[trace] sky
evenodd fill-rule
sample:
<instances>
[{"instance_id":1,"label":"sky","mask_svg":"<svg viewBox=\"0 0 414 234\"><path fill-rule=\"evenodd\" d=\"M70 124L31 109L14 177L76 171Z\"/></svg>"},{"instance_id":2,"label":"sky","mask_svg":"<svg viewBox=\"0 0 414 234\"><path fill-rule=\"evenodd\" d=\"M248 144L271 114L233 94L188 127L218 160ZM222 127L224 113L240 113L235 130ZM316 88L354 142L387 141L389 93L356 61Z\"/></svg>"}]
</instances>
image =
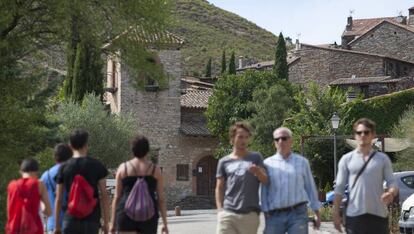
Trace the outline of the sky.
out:
<instances>
[{"instance_id":1,"label":"sky","mask_svg":"<svg viewBox=\"0 0 414 234\"><path fill-rule=\"evenodd\" d=\"M414 1L410 0L254 0L207 0L212 4L223 9L234 13L277 35L282 32L285 37L290 36L294 41L297 39L304 43L315 44L323 44L336 42L340 44L342 34L345 28L347 17L352 13L353 19L388 17L397 16L401 14L407 17L409 8L414 6Z\"/></svg>"}]
</instances>

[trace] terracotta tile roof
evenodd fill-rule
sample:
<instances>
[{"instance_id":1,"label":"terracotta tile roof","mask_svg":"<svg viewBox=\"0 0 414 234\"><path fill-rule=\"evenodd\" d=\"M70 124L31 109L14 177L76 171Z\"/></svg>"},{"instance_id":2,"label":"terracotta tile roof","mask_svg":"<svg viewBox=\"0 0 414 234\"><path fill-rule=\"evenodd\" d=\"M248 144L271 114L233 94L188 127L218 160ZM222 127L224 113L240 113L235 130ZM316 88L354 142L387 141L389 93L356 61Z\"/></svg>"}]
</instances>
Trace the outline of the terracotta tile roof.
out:
<instances>
[{"instance_id":1,"label":"terracotta tile roof","mask_svg":"<svg viewBox=\"0 0 414 234\"><path fill-rule=\"evenodd\" d=\"M197 80L190 78L181 78L181 81L186 84L191 86L198 87L206 89L208 88L212 89L214 85L214 84Z\"/></svg>"},{"instance_id":2,"label":"terracotta tile roof","mask_svg":"<svg viewBox=\"0 0 414 234\"><path fill-rule=\"evenodd\" d=\"M211 132L207 129L205 125L201 123L189 122L182 122L181 125L180 130L183 134L191 136L212 136Z\"/></svg>"},{"instance_id":3,"label":"terracotta tile roof","mask_svg":"<svg viewBox=\"0 0 414 234\"><path fill-rule=\"evenodd\" d=\"M208 104L208 100L211 95L212 95L212 91L206 90L188 90L183 94L181 96L181 107L194 108L207 108Z\"/></svg>"},{"instance_id":4,"label":"terracotta tile roof","mask_svg":"<svg viewBox=\"0 0 414 234\"><path fill-rule=\"evenodd\" d=\"M359 19L356 19L352 20L352 29L348 31L347 30L341 35L344 36L360 36L364 34L372 28L380 23L385 20L388 21L393 22L398 24L397 18L395 17L383 17L381 18Z\"/></svg>"},{"instance_id":5,"label":"terracotta tile roof","mask_svg":"<svg viewBox=\"0 0 414 234\"><path fill-rule=\"evenodd\" d=\"M237 71L242 71L248 69L257 69L266 67L270 67L274 65L274 60L270 60L272 61L265 61L253 64L237 69ZM289 65L299 59L299 57L288 57L287 60L288 65Z\"/></svg>"},{"instance_id":6,"label":"terracotta tile roof","mask_svg":"<svg viewBox=\"0 0 414 234\"><path fill-rule=\"evenodd\" d=\"M385 24L391 24L404 29L413 33L414 33L414 27L413 27L406 25L401 24L386 20L384 20L375 25L364 33L364 34L357 37L347 44L350 45L364 37L365 35L369 35L367 34L380 26L380 25Z\"/></svg>"},{"instance_id":7,"label":"terracotta tile roof","mask_svg":"<svg viewBox=\"0 0 414 234\"><path fill-rule=\"evenodd\" d=\"M346 78L342 78L335 80L330 83L330 85L349 85L362 84L381 83L385 82L389 83L390 76L380 76L378 77L366 77ZM398 79L394 79L391 81L396 82L397 82Z\"/></svg>"}]
</instances>

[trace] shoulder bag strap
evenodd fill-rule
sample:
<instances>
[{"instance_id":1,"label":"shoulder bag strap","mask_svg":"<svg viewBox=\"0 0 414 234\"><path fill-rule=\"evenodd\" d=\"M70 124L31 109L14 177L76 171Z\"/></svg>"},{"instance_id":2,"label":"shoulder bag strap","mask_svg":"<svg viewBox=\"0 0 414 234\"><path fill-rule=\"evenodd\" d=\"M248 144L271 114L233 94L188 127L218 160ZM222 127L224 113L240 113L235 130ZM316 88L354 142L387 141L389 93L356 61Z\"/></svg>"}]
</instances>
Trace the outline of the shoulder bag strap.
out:
<instances>
[{"instance_id":1,"label":"shoulder bag strap","mask_svg":"<svg viewBox=\"0 0 414 234\"><path fill-rule=\"evenodd\" d=\"M352 185L351 190L354 187L358 179L365 169L370 160L371 160L376 153L376 151L373 151L370 156L368 160L365 162L363 166L358 173L355 179L353 184Z\"/></svg>"}]
</instances>

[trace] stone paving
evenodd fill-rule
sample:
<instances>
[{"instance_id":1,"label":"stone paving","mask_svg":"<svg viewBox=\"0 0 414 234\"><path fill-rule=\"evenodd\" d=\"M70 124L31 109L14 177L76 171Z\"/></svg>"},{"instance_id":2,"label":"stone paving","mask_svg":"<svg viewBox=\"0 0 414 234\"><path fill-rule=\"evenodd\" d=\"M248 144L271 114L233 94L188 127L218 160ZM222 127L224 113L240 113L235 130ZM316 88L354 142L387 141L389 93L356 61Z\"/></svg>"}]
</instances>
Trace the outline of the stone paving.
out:
<instances>
[{"instance_id":1,"label":"stone paving","mask_svg":"<svg viewBox=\"0 0 414 234\"><path fill-rule=\"evenodd\" d=\"M215 234L217 217L216 216L216 210L197 210L193 211L182 211L182 216L174 216L174 213L171 211L168 212L168 222L169 230L171 234ZM340 232L338 232L333 228L333 223L329 222L322 222L320 230L314 230L310 223L309 234L325 234L332 233L336 234ZM264 225L264 218L261 214L261 223L259 228L258 233L263 233ZM162 222L160 222L159 229L158 233L161 233L161 226Z\"/></svg>"}]
</instances>

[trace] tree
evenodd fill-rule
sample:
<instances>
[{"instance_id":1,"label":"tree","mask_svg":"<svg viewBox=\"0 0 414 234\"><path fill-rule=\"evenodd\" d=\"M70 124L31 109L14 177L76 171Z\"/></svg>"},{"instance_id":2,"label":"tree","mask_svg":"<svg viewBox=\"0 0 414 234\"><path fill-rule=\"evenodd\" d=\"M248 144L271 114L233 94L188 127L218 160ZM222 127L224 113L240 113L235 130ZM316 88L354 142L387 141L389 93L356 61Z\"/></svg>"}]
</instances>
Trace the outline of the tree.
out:
<instances>
[{"instance_id":1,"label":"tree","mask_svg":"<svg viewBox=\"0 0 414 234\"><path fill-rule=\"evenodd\" d=\"M289 90L294 88L288 83L279 82L266 89L256 89L253 94L253 100L249 103L249 107L254 111L252 115L249 119L255 129L255 133L252 141L251 148L261 153L266 156L273 155L275 151L273 140L273 130L282 125L284 120L287 118L290 111L295 105L293 96L289 95L290 91Z\"/></svg>"},{"instance_id":2,"label":"tree","mask_svg":"<svg viewBox=\"0 0 414 234\"><path fill-rule=\"evenodd\" d=\"M399 171L412 170L414 164L414 160L412 156L414 152L414 148L412 144L414 141L414 106L410 106L404 113L401 117L399 121L394 126L390 135L395 138L400 138L404 139L412 145L407 149L403 151L397 153L396 157L397 159L396 163L394 163L394 170Z\"/></svg>"},{"instance_id":3,"label":"tree","mask_svg":"<svg viewBox=\"0 0 414 234\"><path fill-rule=\"evenodd\" d=\"M224 49L222 54L221 69L221 74L225 74L226 70L226 58L225 51Z\"/></svg>"},{"instance_id":4,"label":"tree","mask_svg":"<svg viewBox=\"0 0 414 234\"><path fill-rule=\"evenodd\" d=\"M212 60L210 57L206 65L205 73L205 77L211 77L212 73L211 75L212 65Z\"/></svg>"},{"instance_id":5,"label":"tree","mask_svg":"<svg viewBox=\"0 0 414 234\"><path fill-rule=\"evenodd\" d=\"M236 74L235 56L235 52L233 51L231 54L230 60L229 63L229 71L228 71L230 75L232 75Z\"/></svg>"},{"instance_id":6,"label":"tree","mask_svg":"<svg viewBox=\"0 0 414 234\"><path fill-rule=\"evenodd\" d=\"M277 79L282 80L288 80L288 72L287 55L287 51L285 41L282 33L280 33L278 39L276 46L275 53L275 63L273 69L275 75Z\"/></svg>"},{"instance_id":7,"label":"tree","mask_svg":"<svg viewBox=\"0 0 414 234\"><path fill-rule=\"evenodd\" d=\"M56 114L57 119L62 123L59 127L59 134L62 139L67 139L71 131L77 128L80 128L88 131L90 135L89 143L90 155L99 158L108 167L113 168L123 161L125 161L130 155L130 150L128 142L137 131L136 124L131 116L123 115L109 115L104 105L99 98L92 94L87 94L81 104L70 100L63 103L59 108Z\"/></svg>"},{"instance_id":8,"label":"tree","mask_svg":"<svg viewBox=\"0 0 414 234\"><path fill-rule=\"evenodd\" d=\"M219 149L216 153L216 155L223 156L224 152L228 152L229 146L228 130L231 124L235 123L237 121L250 119L256 111L256 109L252 107L253 95L256 90L264 90L271 86L271 85L274 80L273 74L269 72L249 71L239 75L228 75L224 76L215 83L213 94L209 99L209 104L205 113L207 120L207 126L211 132L219 138L220 145Z\"/></svg>"},{"instance_id":9,"label":"tree","mask_svg":"<svg viewBox=\"0 0 414 234\"><path fill-rule=\"evenodd\" d=\"M346 100L345 94L341 89L327 87L322 89L315 83L310 83L306 93L301 92L297 92L295 99L299 108L298 110L293 110L290 114L290 118L285 120L285 126L291 129L294 134L294 147L296 151L300 151L301 136L311 135L320 136L332 135L331 123L330 119L333 113L337 112L341 117L345 116L346 110L342 109L342 105ZM304 153L310 162L314 174L319 180L319 185L322 186L333 181L333 153L332 140L307 140L304 145L305 149ZM338 155L342 155L344 151L344 146L343 141L338 140ZM346 130L343 120L337 131L337 135L343 134Z\"/></svg>"},{"instance_id":10,"label":"tree","mask_svg":"<svg viewBox=\"0 0 414 234\"><path fill-rule=\"evenodd\" d=\"M103 66L99 51L91 45L89 45L82 43L78 43L77 48L77 52L74 65L73 72L71 94L71 98L76 101L82 101L85 94L89 93L93 93L102 98L103 90L103 76L102 72Z\"/></svg>"},{"instance_id":11,"label":"tree","mask_svg":"<svg viewBox=\"0 0 414 234\"><path fill-rule=\"evenodd\" d=\"M55 13L57 24L68 25L59 31L63 41L67 44L66 54L67 56L67 78L65 82L64 93L65 97L80 101L86 93L95 93L95 95L101 96L103 92L103 83L104 77L101 71L103 66L100 58L103 53L109 54L122 50L123 61L134 70L133 74L138 74L132 78L139 79L138 75L143 71L150 72L155 69L149 69L150 63L147 59L149 53L145 49L146 38L137 38L137 35L148 35L161 32L166 24L169 12L169 1L161 0L154 0L120 2L105 0L99 2L89 0L85 1L79 1L59 2L59 8ZM151 78L158 81L164 78L163 76L152 76ZM103 45L111 44L110 47ZM135 58L139 55L140 59Z\"/></svg>"}]
</instances>

